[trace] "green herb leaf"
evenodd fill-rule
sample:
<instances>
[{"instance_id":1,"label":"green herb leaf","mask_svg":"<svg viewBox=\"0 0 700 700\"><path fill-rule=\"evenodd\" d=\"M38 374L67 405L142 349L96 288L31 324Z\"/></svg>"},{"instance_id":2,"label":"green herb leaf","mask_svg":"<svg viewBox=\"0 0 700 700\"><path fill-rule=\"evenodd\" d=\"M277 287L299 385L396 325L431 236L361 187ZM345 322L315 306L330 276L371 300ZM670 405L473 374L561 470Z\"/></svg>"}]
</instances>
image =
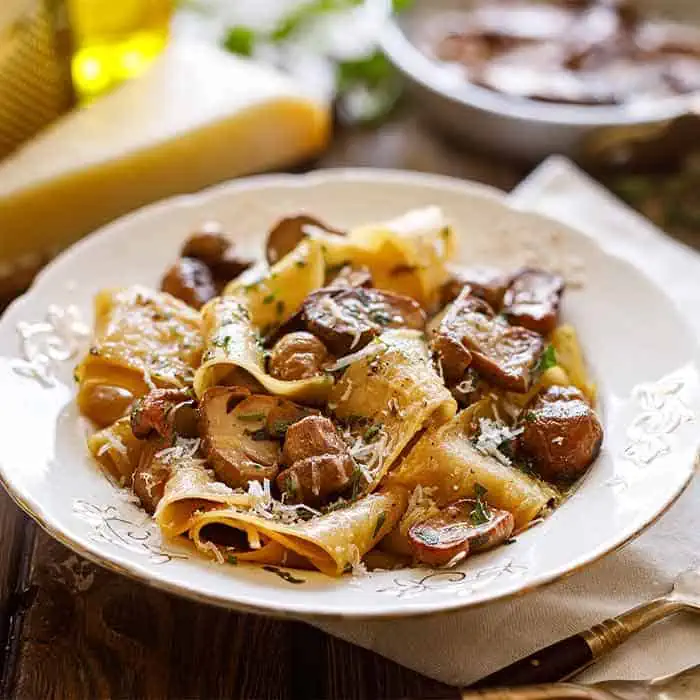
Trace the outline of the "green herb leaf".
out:
<instances>
[{"instance_id":1,"label":"green herb leaf","mask_svg":"<svg viewBox=\"0 0 700 700\"><path fill-rule=\"evenodd\" d=\"M376 524L373 533L372 537L375 538L378 534L383 526L386 520L386 512L381 512L377 518Z\"/></svg>"},{"instance_id":2,"label":"green herb leaf","mask_svg":"<svg viewBox=\"0 0 700 700\"><path fill-rule=\"evenodd\" d=\"M239 414L237 417L238 420L244 422L256 422L262 420L266 418L266 414L263 412L254 412L256 413Z\"/></svg>"},{"instance_id":3,"label":"green herb leaf","mask_svg":"<svg viewBox=\"0 0 700 700\"><path fill-rule=\"evenodd\" d=\"M285 476L285 490L290 496L295 497L297 492L295 481L290 473Z\"/></svg>"},{"instance_id":4,"label":"green herb leaf","mask_svg":"<svg viewBox=\"0 0 700 700\"><path fill-rule=\"evenodd\" d=\"M369 427L365 432L363 436L364 441L367 442L371 441L372 439L376 437L382 428L382 424L381 423L375 424Z\"/></svg>"},{"instance_id":5,"label":"green herb leaf","mask_svg":"<svg viewBox=\"0 0 700 700\"><path fill-rule=\"evenodd\" d=\"M257 38L255 33L251 28L243 26L234 26L228 30L223 42L224 47L229 51L236 54L244 56L251 56L253 52Z\"/></svg>"},{"instance_id":6,"label":"green herb leaf","mask_svg":"<svg viewBox=\"0 0 700 700\"><path fill-rule=\"evenodd\" d=\"M264 427L263 427L253 431L244 431L253 441L262 441L269 440L270 436L267 431Z\"/></svg>"},{"instance_id":7,"label":"green herb leaf","mask_svg":"<svg viewBox=\"0 0 700 700\"><path fill-rule=\"evenodd\" d=\"M280 300L278 300L276 304L276 311L278 316L280 316L284 313L285 305L284 301Z\"/></svg>"},{"instance_id":8,"label":"green herb leaf","mask_svg":"<svg viewBox=\"0 0 700 700\"><path fill-rule=\"evenodd\" d=\"M524 416L524 420L527 422L534 422L537 418L536 414L532 411L528 411Z\"/></svg>"},{"instance_id":9,"label":"green herb leaf","mask_svg":"<svg viewBox=\"0 0 700 700\"><path fill-rule=\"evenodd\" d=\"M476 504L470 515L471 520L474 525L481 525L489 522L491 518L491 513L487 503L483 499L487 491L481 484L476 483L474 488L475 490Z\"/></svg>"},{"instance_id":10,"label":"green herb leaf","mask_svg":"<svg viewBox=\"0 0 700 700\"><path fill-rule=\"evenodd\" d=\"M236 565L238 564L238 560L236 556L234 555L228 555L227 560L229 564Z\"/></svg>"},{"instance_id":11,"label":"green herb leaf","mask_svg":"<svg viewBox=\"0 0 700 700\"><path fill-rule=\"evenodd\" d=\"M272 293L267 295L262 300L264 305L271 304L275 299L275 295L276 294Z\"/></svg>"},{"instance_id":12,"label":"green herb leaf","mask_svg":"<svg viewBox=\"0 0 700 700\"><path fill-rule=\"evenodd\" d=\"M541 372L543 372L557 365L557 361L556 352L553 345L549 344L543 353L539 361L537 369Z\"/></svg>"}]
</instances>

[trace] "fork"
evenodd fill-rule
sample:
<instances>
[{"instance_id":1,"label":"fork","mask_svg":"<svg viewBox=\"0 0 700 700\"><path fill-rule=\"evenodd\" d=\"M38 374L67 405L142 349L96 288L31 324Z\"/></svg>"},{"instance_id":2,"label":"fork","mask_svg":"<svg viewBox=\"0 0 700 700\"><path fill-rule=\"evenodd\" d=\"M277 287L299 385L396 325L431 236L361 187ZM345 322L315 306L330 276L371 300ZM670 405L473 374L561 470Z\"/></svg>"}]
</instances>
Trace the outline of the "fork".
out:
<instances>
[{"instance_id":1,"label":"fork","mask_svg":"<svg viewBox=\"0 0 700 700\"><path fill-rule=\"evenodd\" d=\"M615 617L610 618L584 631L559 641L509 665L476 682L471 688L518 686L551 683L568 679L604 655L620 645L635 633L658 621L683 610L700 611L700 570L689 570L678 576L671 591L667 594Z\"/></svg>"}]
</instances>

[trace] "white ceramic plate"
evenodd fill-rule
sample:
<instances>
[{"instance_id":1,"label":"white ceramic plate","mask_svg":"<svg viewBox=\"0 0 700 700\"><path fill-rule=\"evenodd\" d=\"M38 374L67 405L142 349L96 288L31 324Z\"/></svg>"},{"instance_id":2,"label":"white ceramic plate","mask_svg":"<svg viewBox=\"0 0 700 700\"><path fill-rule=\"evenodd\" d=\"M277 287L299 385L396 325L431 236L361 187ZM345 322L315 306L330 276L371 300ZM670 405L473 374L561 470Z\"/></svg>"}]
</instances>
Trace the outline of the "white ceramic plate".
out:
<instances>
[{"instance_id":1,"label":"white ceramic plate","mask_svg":"<svg viewBox=\"0 0 700 700\"><path fill-rule=\"evenodd\" d=\"M487 188L440 177L406 173L358 170L322 172L304 176L268 176L238 181L192 196L168 200L121 219L70 249L40 275L30 292L11 306L0 323L0 386L5 397L0 409L0 474L10 495L48 532L73 549L100 564L166 590L211 603L280 615L342 617L392 617L431 613L481 604L532 589L576 570L624 544L652 522L675 501L691 478L697 451L696 413L700 405L698 354L694 339L665 293L628 264L605 253L586 236L551 220L510 209L501 194ZM333 579L311 572L274 572L246 566L217 565L196 555L185 542L162 542L152 521L104 477L87 453L84 435L89 428L79 416L74 402L73 367L87 341L72 345L53 332L56 316L31 342L51 343L58 358L48 369L48 377L36 378L24 362L17 323L45 321L51 305L76 306L91 323L93 295L102 287L142 283L155 285L190 231L205 219L219 219L230 229L240 249L258 255L269 224L285 214L305 209L340 227L396 216L408 209L431 204L440 205L456 225L464 261L488 260L507 266L535 259L585 283L567 293L562 315L578 328L592 372L598 381L606 435L601 455L573 494L550 518L518 537L516 543L470 559L454 571L431 571L415 569Z\"/></svg>"}]
</instances>

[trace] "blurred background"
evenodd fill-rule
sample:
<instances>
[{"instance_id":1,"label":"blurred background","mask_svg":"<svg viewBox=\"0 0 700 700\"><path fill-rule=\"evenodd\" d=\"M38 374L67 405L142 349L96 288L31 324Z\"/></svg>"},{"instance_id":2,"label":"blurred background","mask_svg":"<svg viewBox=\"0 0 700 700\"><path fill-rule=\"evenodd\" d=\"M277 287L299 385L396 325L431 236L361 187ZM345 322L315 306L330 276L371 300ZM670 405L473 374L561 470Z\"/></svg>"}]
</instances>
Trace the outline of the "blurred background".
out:
<instances>
[{"instance_id":1,"label":"blurred background","mask_svg":"<svg viewBox=\"0 0 700 700\"><path fill-rule=\"evenodd\" d=\"M301 172L315 167L352 166L396 167L470 177L508 190L548 155L559 153L571 158L634 207L669 232L697 245L700 226L700 1L691 0L118 0L1 0L0 5L0 304L26 289L36 271L61 248L114 217L150 201L260 170Z\"/></svg>"}]
</instances>

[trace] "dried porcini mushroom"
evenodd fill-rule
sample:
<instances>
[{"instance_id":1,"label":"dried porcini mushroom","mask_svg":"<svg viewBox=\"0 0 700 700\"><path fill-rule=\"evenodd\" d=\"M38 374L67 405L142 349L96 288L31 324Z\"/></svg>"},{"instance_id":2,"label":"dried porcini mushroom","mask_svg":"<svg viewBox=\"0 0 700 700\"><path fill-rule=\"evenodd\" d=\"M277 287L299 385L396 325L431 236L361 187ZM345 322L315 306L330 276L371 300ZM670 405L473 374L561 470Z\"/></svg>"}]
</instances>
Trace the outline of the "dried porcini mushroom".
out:
<instances>
[{"instance_id":1,"label":"dried porcini mushroom","mask_svg":"<svg viewBox=\"0 0 700 700\"><path fill-rule=\"evenodd\" d=\"M539 334L519 326L513 326L501 317L496 317L491 307L484 300L469 295L469 288L464 289L446 312L432 341L434 349L442 354L444 373L454 381L459 380L461 367L466 365L472 367L491 383L508 391L523 393L528 391L536 374L538 363L544 349L544 340ZM453 364L448 364L451 357L455 360Z\"/></svg>"},{"instance_id":2,"label":"dried porcini mushroom","mask_svg":"<svg viewBox=\"0 0 700 700\"><path fill-rule=\"evenodd\" d=\"M411 526L408 532L410 545L417 560L430 566L444 566L456 563L470 554L486 550L498 545L510 537L514 528L514 518L510 512L492 508L478 496L477 499L461 499L442 508L439 514Z\"/></svg>"},{"instance_id":3,"label":"dried porcini mushroom","mask_svg":"<svg viewBox=\"0 0 700 700\"><path fill-rule=\"evenodd\" d=\"M145 439L156 433L168 443L172 443L177 436L188 438L194 438L198 436L198 418L197 403L188 391L180 389L153 389L147 394L136 400L132 406L130 414L130 421L132 432L138 439Z\"/></svg>"},{"instance_id":4,"label":"dried porcini mushroom","mask_svg":"<svg viewBox=\"0 0 700 700\"><path fill-rule=\"evenodd\" d=\"M310 378L321 374L331 358L324 344L314 335L305 331L299 331L286 334L279 339L272 348L268 362L268 371L270 375L281 380L290 381Z\"/></svg>"},{"instance_id":5,"label":"dried porcini mushroom","mask_svg":"<svg viewBox=\"0 0 700 700\"><path fill-rule=\"evenodd\" d=\"M190 305L196 309L200 309L206 303L217 295L217 291L211 270L206 263L194 258L185 257L179 259L168 269L161 282L161 289Z\"/></svg>"},{"instance_id":6,"label":"dried porcini mushroom","mask_svg":"<svg viewBox=\"0 0 700 700\"><path fill-rule=\"evenodd\" d=\"M308 227L313 227L332 234L344 236L345 232L332 228L321 221L309 215L301 214L291 217L286 217L278 221L269 232L266 247L266 257L268 264L273 265L294 249L308 234Z\"/></svg>"},{"instance_id":7,"label":"dried porcini mushroom","mask_svg":"<svg viewBox=\"0 0 700 700\"><path fill-rule=\"evenodd\" d=\"M556 327L558 319L558 312L565 284L561 276L537 269L525 269L514 277L505 294L503 306L503 312L509 321L541 334L546 334L552 331Z\"/></svg>"},{"instance_id":8,"label":"dried porcini mushroom","mask_svg":"<svg viewBox=\"0 0 700 700\"><path fill-rule=\"evenodd\" d=\"M582 475L598 455L603 440L603 429L595 413L579 390L574 387L551 386L536 397L532 403L524 409L521 422L523 430L518 440L519 453L541 477L551 481L570 481Z\"/></svg>"},{"instance_id":9,"label":"dried porcini mushroom","mask_svg":"<svg viewBox=\"0 0 700 700\"><path fill-rule=\"evenodd\" d=\"M418 303L409 297L374 289L353 288L349 289L334 289L329 288L308 296L302 307L302 319L307 329L321 340L334 355L342 356L352 351L361 349L385 329L405 327L420 330L424 329L426 321L425 313Z\"/></svg>"},{"instance_id":10,"label":"dried porcini mushroom","mask_svg":"<svg viewBox=\"0 0 700 700\"><path fill-rule=\"evenodd\" d=\"M483 299L494 309L500 309L507 288L512 278L500 269L485 265L474 265L476 266L459 267L455 266L451 268L451 278L441 287L441 300L443 305L451 302L462 292L465 287L470 287L471 295Z\"/></svg>"},{"instance_id":11,"label":"dried porcini mushroom","mask_svg":"<svg viewBox=\"0 0 700 700\"><path fill-rule=\"evenodd\" d=\"M322 416L309 416L291 425L286 432L283 454L283 462L290 466L278 475L276 484L288 502L317 506L327 502L334 496L345 490L350 483L355 469L355 465L347 447L330 419Z\"/></svg>"}]
</instances>

